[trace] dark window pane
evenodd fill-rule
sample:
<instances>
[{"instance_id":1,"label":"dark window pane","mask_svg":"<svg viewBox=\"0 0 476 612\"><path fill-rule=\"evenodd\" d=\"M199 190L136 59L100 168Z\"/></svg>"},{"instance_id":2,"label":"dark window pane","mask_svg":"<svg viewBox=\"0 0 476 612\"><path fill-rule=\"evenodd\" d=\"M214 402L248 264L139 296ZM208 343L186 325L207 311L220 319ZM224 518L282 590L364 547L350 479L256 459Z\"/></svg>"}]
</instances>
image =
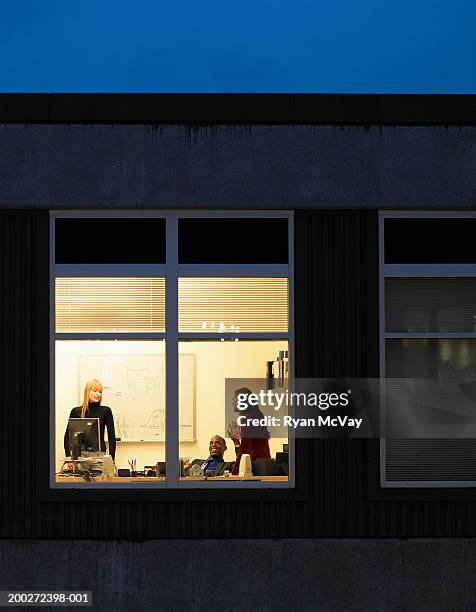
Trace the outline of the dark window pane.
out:
<instances>
[{"instance_id":1,"label":"dark window pane","mask_svg":"<svg viewBox=\"0 0 476 612\"><path fill-rule=\"evenodd\" d=\"M476 439L463 439L472 436L471 429L474 418L474 402L472 391L476 377L476 339L463 339L444 338L436 339L420 338L387 339L385 344L386 376L390 378L428 379L427 398L433 397L433 401L417 402L408 405L408 411L386 416L386 424L391 419L396 424L398 419L403 417L405 426L422 427L423 420L427 419L425 429L427 436L434 428L443 427L437 423L448 423L444 427L445 439L392 439L387 437L385 445L386 461L386 479L390 481L463 481L476 479ZM453 439L455 428L459 430L459 438ZM408 384L415 388L414 382L405 381L402 388ZM455 395L455 390L461 386L461 394ZM448 412L444 405L454 407ZM425 379L419 389L425 388ZM458 408L454 408L455 396Z\"/></svg>"},{"instance_id":2,"label":"dark window pane","mask_svg":"<svg viewBox=\"0 0 476 612\"><path fill-rule=\"evenodd\" d=\"M476 449L476 440L460 438L455 440L445 439L430 439L398 440L387 439L385 447L386 453L386 480L391 481L476 481L476 464L474 460Z\"/></svg>"},{"instance_id":3,"label":"dark window pane","mask_svg":"<svg viewBox=\"0 0 476 612\"><path fill-rule=\"evenodd\" d=\"M472 278L385 278L385 316L387 332L476 332L476 281Z\"/></svg>"},{"instance_id":4,"label":"dark window pane","mask_svg":"<svg viewBox=\"0 0 476 612\"><path fill-rule=\"evenodd\" d=\"M98 264L133 263L165 263L165 219L155 218L85 218L83 219L56 219L55 226L55 262L61 264L77 263Z\"/></svg>"},{"instance_id":5,"label":"dark window pane","mask_svg":"<svg viewBox=\"0 0 476 612\"><path fill-rule=\"evenodd\" d=\"M281 218L261 218L257 219L243 218L221 218L197 219L179 219L179 263L239 264L266 264L270 263L283 264L288 263L288 220Z\"/></svg>"},{"instance_id":6,"label":"dark window pane","mask_svg":"<svg viewBox=\"0 0 476 612\"><path fill-rule=\"evenodd\" d=\"M444 263L452 264L461 263L476 263L476 249L475 245L476 225L476 219L468 218L420 218L408 219L385 219L385 263L419 264Z\"/></svg>"},{"instance_id":7,"label":"dark window pane","mask_svg":"<svg viewBox=\"0 0 476 612\"><path fill-rule=\"evenodd\" d=\"M460 339L450 338L431 339L427 338L407 338L403 339L387 339L385 343L386 377L422 378L435 379L447 383L451 382L462 383L476 380L476 339L464 338Z\"/></svg>"}]
</instances>

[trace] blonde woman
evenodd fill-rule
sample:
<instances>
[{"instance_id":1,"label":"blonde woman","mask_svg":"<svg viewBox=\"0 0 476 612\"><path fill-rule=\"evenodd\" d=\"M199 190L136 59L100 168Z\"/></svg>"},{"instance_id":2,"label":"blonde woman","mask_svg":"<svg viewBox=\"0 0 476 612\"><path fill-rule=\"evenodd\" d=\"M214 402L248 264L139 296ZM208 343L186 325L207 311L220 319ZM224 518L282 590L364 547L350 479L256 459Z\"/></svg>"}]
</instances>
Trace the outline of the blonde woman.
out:
<instances>
[{"instance_id":1,"label":"blonde woman","mask_svg":"<svg viewBox=\"0 0 476 612\"><path fill-rule=\"evenodd\" d=\"M83 404L72 409L70 414L70 418L98 418L100 422L100 451L106 451L104 436L105 427L107 429L109 453L114 460L115 456L116 444L114 421L113 415L110 407L101 405L103 386L100 381L93 379L86 383L84 391ZM69 436L69 426L67 426L64 438L64 445L65 455L70 457Z\"/></svg>"}]
</instances>

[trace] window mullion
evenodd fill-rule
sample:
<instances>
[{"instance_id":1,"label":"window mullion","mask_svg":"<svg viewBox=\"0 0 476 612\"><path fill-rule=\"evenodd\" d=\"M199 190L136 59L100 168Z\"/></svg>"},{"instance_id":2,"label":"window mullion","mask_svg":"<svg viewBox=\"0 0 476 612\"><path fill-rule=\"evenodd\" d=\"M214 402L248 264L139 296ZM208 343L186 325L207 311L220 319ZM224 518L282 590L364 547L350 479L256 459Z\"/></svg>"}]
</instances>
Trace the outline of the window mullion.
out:
<instances>
[{"instance_id":1,"label":"window mullion","mask_svg":"<svg viewBox=\"0 0 476 612\"><path fill-rule=\"evenodd\" d=\"M166 260L167 264L166 299L166 449L167 485L173 487L178 485L179 477L179 416L178 377L178 260L178 223L176 218L172 218L167 221L166 234Z\"/></svg>"}]
</instances>

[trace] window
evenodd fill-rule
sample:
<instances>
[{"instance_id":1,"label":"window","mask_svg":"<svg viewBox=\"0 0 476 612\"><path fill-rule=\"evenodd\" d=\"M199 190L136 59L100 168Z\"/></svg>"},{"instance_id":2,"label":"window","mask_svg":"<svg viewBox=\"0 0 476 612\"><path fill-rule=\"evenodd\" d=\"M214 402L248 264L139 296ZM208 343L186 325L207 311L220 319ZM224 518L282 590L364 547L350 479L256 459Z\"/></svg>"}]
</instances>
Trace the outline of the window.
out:
<instances>
[{"instance_id":1,"label":"window","mask_svg":"<svg viewBox=\"0 0 476 612\"><path fill-rule=\"evenodd\" d=\"M468 391L476 380L476 259L472 236L476 226L476 218L470 214L453 215L437 214L408 214L386 213L381 216L381 237L384 241L381 264L381 370L387 378L419 379L419 388L423 389L427 400L423 411L421 403L413 405L412 410L419 410L419 419L425 409L432 429L420 438L383 440L381 446L381 485L388 487L435 487L476 486L476 443L473 430L474 399ZM465 390L458 402L458 413L448 414L443 407L454 403L454 389ZM453 435L456 429L461 433L457 436Z\"/></svg>"},{"instance_id":2,"label":"window","mask_svg":"<svg viewBox=\"0 0 476 612\"><path fill-rule=\"evenodd\" d=\"M293 441L285 431L280 437L264 435L250 442L244 434L231 440L227 432L233 424L227 380L251 381L264 379L270 362L286 363L287 372L292 372L292 216L287 213L83 213L52 213L51 316L52 402L52 429L55 433L51 466L51 486L55 488L279 488L293 486ZM114 454L117 474L104 469L104 452ZM245 472L241 455L250 454L252 474ZM87 422L68 420L84 417ZM99 423L99 436L93 432Z\"/></svg>"}]
</instances>

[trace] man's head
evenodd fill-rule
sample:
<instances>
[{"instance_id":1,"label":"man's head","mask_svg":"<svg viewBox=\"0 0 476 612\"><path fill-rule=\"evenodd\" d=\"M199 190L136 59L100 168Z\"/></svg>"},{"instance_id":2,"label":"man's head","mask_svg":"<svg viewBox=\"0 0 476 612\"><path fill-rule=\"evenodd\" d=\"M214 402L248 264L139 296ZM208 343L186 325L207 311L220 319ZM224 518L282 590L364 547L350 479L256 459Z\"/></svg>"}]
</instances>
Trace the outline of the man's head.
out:
<instances>
[{"instance_id":1,"label":"man's head","mask_svg":"<svg viewBox=\"0 0 476 612\"><path fill-rule=\"evenodd\" d=\"M210 441L209 448L210 456L219 458L223 458L224 453L227 448L224 438L218 435L213 435Z\"/></svg>"}]
</instances>

